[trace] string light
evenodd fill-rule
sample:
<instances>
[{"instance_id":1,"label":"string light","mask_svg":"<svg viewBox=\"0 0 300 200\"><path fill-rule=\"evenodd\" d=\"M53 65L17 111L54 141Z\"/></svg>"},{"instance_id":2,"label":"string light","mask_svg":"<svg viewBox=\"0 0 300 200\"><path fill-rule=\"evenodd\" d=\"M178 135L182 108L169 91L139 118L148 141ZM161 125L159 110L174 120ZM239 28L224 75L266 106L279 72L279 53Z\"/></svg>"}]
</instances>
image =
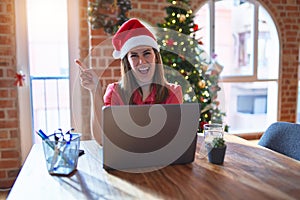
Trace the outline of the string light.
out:
<instances>
[{"instance_id":1,"label":"string light","mask_svg":"<svg viewBox=\"0 0 300 200\"><path fill-rule=\"evenodd\" d=\"M163 40L159 43L167 47L168 52L178 52L177 55L170 55L167 53L166 57L164 61L171 67L179 72L184 80L190 82L190 85L184 89L184 101L189 102L199 102L206 111L201 113L199 120L199 122L207 123L211 121L216 122L224 115L215 110L214 106L217 107L215 103L215 96L210 89L216 85L215 80L207 73L208 65L210 59L208 55L204 56L205 51L202 49L200 41L196 37L195 33L198 29L198 25L193 23L191 18L193 17L191 8L186 2L175 0L170 0L171 4L167 11L168 16L165 23L159 27L166 28L170 28L164 32L162 36ZM173 79L173 74L169 74L167 78L169 78L175 82ZM197 130L202 131L201 123ZM176 34L169 32L170 29L174 30ZM185 10L185 13L179 12L177 10Z\"/></svg>"},{"instance_id":2,"label":"string light","mask_svg":"<svg viewBox=\"0 0 300 200\"><path fill-rule=\"evenodd\" d=\"M197 99L197 97L195 96L193 96L192 100L194 103Z\"/></svg>"}]
</instances>

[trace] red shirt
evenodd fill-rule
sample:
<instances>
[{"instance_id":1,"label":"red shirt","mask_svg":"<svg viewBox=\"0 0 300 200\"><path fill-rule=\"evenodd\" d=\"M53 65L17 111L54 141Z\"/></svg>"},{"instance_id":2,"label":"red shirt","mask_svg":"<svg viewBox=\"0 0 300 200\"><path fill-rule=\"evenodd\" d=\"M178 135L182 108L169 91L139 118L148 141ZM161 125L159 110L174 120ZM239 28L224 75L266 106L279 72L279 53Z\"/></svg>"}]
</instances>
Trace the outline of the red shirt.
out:
<instances>
[{"instance_id":1,"label":"red shirt","mask_svg":"<svg viewBox=\"0 0 300 200\"><path fill-rule=\"evenodd\" d=\"M122 99L117 90L118 84L117 82L108 85L105 93L103 99L104 97L104 104L105 106L116 105L124 105L124 103ZM162 104L180 104L183 102L182 91L181 86L173 84L168 84L167 87L169 90L169 95L166 99ZM145 100L146 101L142 101L142 97L140 93L137 91L134 92L133 102L138 105L147 104L154 104L155 102L156 89L155 86L149 95Z\"/></svg>"}]
</instances>

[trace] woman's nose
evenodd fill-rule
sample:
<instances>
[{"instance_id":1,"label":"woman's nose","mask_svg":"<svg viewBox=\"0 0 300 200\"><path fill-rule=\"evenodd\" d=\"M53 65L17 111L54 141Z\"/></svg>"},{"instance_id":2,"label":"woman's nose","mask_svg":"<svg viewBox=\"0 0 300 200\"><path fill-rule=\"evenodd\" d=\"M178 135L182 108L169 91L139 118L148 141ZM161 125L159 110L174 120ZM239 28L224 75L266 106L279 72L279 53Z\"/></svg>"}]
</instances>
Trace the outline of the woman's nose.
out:
<instances>
[{"instance_id":1,"label":"woman's nose","mask_svg":"<svg viewBox=\"0 0 300 200\"><path fill-rule=\"evenodd\" d=\"M146 63L146 59L142 56L140 56L139 59L139 64L145 64Z\"/></svg>"}]
</instances>

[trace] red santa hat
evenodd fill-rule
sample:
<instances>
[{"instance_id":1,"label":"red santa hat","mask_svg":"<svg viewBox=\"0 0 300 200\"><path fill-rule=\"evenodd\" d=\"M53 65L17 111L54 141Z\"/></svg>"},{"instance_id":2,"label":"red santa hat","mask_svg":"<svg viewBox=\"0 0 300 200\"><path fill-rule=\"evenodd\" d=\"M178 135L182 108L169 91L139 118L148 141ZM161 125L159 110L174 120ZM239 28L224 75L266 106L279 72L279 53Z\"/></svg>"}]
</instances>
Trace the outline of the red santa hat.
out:
<instances>
[{"instance_id":1,"label":"red santa hat","mask_svg":"<svg viewBox=\"0 0 300 200\"><path fill-rule=\"evenodd\" d=\"M115 34L112 39L112 43L114 47L113 56L116 59L120 58L122 59L132 48L143 45L152 47L159 51L159 48L155 37L138 19L134 18L132 18L124 23Z\"/></svg>"}]
</instances>

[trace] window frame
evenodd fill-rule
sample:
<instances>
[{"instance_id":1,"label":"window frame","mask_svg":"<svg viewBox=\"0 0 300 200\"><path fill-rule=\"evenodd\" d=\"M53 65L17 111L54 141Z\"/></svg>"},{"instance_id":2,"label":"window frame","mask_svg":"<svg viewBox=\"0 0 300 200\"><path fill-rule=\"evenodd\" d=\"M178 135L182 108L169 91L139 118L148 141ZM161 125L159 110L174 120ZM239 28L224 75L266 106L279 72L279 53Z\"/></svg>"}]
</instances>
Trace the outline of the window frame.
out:
<instances>
[{"instance_id":1,"label":"window frame","mask_svg":"<svg viewBox=\"0 0 300 200\"><path fill-rule=\"evenodd\" d=\"M253 57L251 62L253 63L253 75L241 75L223 76L221 75L219 81L220 84L225 83L237 83L260 82L276 82L278 86L277 91L279 90L279 74L281 57L280 52L280 39L278 34L279 49L278 61L278 74L277 78L258 78L258 49L259 27L258 21L259 17L259 8L262 7L267 11L266 7L260 4L258 1L248 0L248 2L254 5L254 14L252 19L254 24L253 31ZM215 55L215 3L219 0L208 0L206 3L208 7L209 17L209 36L210 34L209 43L209 55ZM251 131L247 132L237 133L231 133L237 135L246 139L259 139L263 132ZM272 16L270 16L275 26L277 33L278 33L278 29L274 19ZM278 111L279 101L279 91L277 97L276 106ZM278 119L278 113L277 111L276 119ZM200 7L202 8L205 4Z\"/></svg>"},{"instance_id":2,"label":"window frame","mask_svg":"<svg viewBox=\"0 0 300 200\"><path fill-rule=\"evenodd\" d=\"M31 90L29 72L30 72L29 61L28 42L27 19L27 0L23 1L15 0L15 8L16 46L16 61L17 71L21 70L25 75L25 84L22 88L18 89L19 120L20 122L20 137L21 161L24 162L27 157L34 142L34 137L35 133L32 126L32 113L31 104ZM82 128L82 118L77 115L81 114L82 105L81 98L81 91L73 88L80 88L80 83L78 79L79 68L75 66L74 59L80 57L79 41L80 19L79 11L80 5L79 0L67 0L68 18L68 39L69 65L69 78L71 123L72 127L76 127L79 132Z\"/></svg>"}]
</instances>

